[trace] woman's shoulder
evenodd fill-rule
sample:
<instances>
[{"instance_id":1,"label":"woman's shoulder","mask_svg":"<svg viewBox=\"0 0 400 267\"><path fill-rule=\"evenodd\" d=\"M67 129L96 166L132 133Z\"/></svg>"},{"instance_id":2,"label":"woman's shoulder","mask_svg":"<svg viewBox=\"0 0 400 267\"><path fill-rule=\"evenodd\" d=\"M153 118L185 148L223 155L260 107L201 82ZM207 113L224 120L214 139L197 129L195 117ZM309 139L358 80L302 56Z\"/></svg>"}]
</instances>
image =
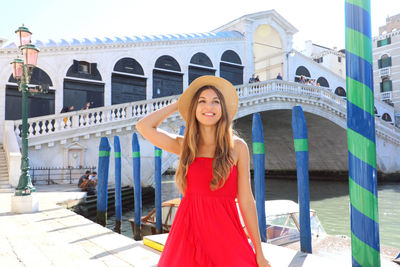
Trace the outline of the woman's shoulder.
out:
<instances>
[{"instance_id":1,"label":"woman's shoulder","mask_svg":"<svg viewBox=\"0 0 400 267\"><path fill-rule=\"evenodd\" d=\"M233 150L235 161L236 162L238 161L240 157L244 155L248 155L248 148L247 144L242 138L235 136L233 140Z\"/></svg>"}]
</instances>

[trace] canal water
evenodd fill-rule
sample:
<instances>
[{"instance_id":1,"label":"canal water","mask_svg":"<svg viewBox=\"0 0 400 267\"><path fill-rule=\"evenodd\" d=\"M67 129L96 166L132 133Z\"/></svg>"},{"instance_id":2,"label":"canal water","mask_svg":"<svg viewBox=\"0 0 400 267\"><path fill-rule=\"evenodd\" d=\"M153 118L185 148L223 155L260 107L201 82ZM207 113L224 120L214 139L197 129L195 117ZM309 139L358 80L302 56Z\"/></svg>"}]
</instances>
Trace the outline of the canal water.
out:
<instances>
[{"instance_id":1,"label":"canal water","mask_svg":"<svg viewBox=\"0 0 400 267\"><path fill-rule=\"evenodd\" d=\"M337 235L345 235L350 236L349 197L349 192L348 183L344 181L330 181L310 180L310 207L317 211L318 216L324 228L328 234ZM380 241L382 245L390 246L400 248L400 183L387 183L378 183L378 198L379 212L380 234ZM293 200L297 202L297 181L286 179L266 179L266 200L285 199ZM171 175L163 177L162 190L162 201L180 196L174 184L174 177ZM128 220L134 216L133 210L123 214L122 233L129 237L134 237ZM108 228L113 229L115 221L115 216L108 219ZM144 206L142 214L145 215L153 209L153 206Z\"/></svg>"}]
</instances>

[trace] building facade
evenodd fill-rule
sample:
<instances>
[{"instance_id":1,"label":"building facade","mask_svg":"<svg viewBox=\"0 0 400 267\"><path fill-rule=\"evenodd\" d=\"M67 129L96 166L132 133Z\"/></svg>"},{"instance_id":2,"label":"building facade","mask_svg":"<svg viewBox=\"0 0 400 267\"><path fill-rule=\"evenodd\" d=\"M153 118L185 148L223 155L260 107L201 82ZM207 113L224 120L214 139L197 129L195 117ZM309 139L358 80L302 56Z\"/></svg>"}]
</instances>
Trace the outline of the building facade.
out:
<instances>
[{"instance_id":1,"label":"building facade","mask_svg":"<svg viewBox=\"0 0 400 267\"><path fill-rule=\"evenodd\" d=\"M386 118L383 119L389 119L394 122L397 127L400 127L400 14L386 18L386 25L379 28L380 35L373 38L373 53L374 75L374 87L375 97L386 102L394 107L394 117Z\"/></svg>"}]
</instances>

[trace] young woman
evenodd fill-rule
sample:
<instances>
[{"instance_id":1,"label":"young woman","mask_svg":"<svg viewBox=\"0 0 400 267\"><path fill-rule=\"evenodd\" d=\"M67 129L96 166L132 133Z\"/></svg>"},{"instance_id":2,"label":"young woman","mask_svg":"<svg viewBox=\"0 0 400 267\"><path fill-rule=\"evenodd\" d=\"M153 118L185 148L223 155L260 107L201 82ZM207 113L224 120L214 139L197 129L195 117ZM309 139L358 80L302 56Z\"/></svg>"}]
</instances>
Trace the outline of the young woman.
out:
<instances>
[{"instance_id":1,"label":"young woman","mask_svg":"<svg viewBox=\"0 0 400 267\"><path fill-rule=\"evenodd\" d=\"M136 126L139 132L154 145L162 149L180 156L179 165L176 174L176 183L183 196L158 265L160 267L270 267L269 262L265 258L262 251L255 204L250 185L249 158L248 147L243 140L234 136L232 132L232 121L237 111L238 105L238 97L235 87L229 82L224 79L213 76L202 76L193 81L181 96L178 101L148 115L139 121ZM157 128L166 118L178 110L186 123L185 135L181 136L172 134ZM241 225L235 201L236 197L254 249L250 246L245 233Z\"/></svg>"}]
</instances>

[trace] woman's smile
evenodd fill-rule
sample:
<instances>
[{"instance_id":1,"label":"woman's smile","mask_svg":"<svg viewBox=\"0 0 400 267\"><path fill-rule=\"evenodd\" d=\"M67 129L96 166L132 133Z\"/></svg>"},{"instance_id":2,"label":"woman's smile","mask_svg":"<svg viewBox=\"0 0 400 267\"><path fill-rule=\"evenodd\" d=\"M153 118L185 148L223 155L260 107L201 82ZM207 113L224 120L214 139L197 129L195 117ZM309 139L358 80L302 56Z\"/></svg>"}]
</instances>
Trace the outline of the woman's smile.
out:
<instances>
[{"instance_id":1,"label":"woman's smile","mask_svg":"<svg viewBox=\"0 0 400 267\"><path fill-rule=\"evenodd\" d=\"M196 117L198 121L202 124L207 125L213 125L217 123L221 117L222 111L220 100L214 90L210 89L205 89L200 95L197 104L196 113Z\"/></svg>"}]
</instances>

